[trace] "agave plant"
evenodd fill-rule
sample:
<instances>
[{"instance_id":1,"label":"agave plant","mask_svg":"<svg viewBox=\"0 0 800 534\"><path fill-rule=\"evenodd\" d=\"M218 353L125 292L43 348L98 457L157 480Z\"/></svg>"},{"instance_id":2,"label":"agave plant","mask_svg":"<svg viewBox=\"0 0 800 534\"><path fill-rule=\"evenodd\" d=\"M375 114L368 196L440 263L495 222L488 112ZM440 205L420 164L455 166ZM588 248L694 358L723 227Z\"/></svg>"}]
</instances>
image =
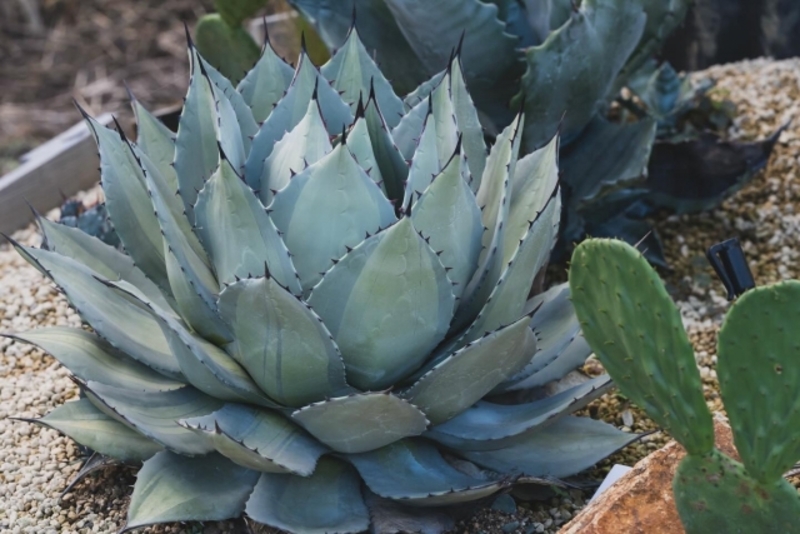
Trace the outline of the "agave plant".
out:
<instances>
[{"instance_id":1,"label":"agave plant","mask_svg":"<svg viewBox=\"0 0 800 534\"><path fill-rule=\"evenodd\" d=\"M126 529L162 522L238 518L243 512L253 521L295 532L396 532L399 515L411 531L436 508L483 499L517 482L551 484L588 467L638 437L596 420L567 415L608 390L609 378L561 381L589 355L563 285L528 299L534 278L545 266L557 233L560 213L556 140L518 160L523 115L517 116L488 151L458 56L420 104L408 112L353 31L345 44L319 71L303 53L294 71L268 47L236 88L190 46L191 78L176 136L136 102L137 142L86 117L98 143L107 210L127 255L77 230L41 220L47 248L15 248L57 284L93 331L54 327L13 336L45 349L71 370L84 395L37 420L101 454L125 462L143 462L133 491ZM438 514L434 531L449 527Z\"/></svg>"}]
</instances>

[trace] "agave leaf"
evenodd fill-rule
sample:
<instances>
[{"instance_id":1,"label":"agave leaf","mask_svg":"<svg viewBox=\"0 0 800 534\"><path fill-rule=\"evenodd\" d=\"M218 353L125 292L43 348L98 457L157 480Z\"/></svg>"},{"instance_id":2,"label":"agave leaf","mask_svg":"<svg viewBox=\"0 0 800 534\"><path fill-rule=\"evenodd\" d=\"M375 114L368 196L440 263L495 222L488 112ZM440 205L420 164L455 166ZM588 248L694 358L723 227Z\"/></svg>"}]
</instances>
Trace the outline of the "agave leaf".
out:
<instances>
[{"instance_id":1,"label":"agave leaf","mask_svg":"<svg viewBox=\"0 0 800 534\"><path fill-rule=\"evenodd\" d=\"M376 392L339 397L306 406L294 412L291 416L316 438L336 451L344 453L358 453L377 449L406 437L420 435L428 428L428 421L423 413L409 402L387 392Z\"/></svg>"},{"instance_id":2,"label":"agave leaf","mask_svg":"<svg viewBox=\"0 0 800 534\"><path fill-rule=\"evenodd\" d=\"M184 203L185 211L190 222L194 222L193 210L198 194L205 182L219 166L219 151L217 141L219 137L219 120L215 96L211 81L203 73L202 64L194 47L190 47L191 73L188 91L181 114L176 138L175 159L174 166L178 176L179 194Z\"/></svg>"},{"instance_id":3,"label":"agave leaf","mask_svg":"<svg viewBox=\"0 0 800 534\"><path fill-rule=\"evenodd\" d=\"M530 358L535 349L535 338L528 325L529 319L524 317L513 324L485 336L451 355L419 379L413 386L403 393L404 397L424 412L433 424L439 424L456 416L478 401L499 384L515 374Z\"/></svg>"},{"instance_id":4,"label":"agave leaf","mask_svg":"<svg viewBox=\"0 0 800 534\"><path fill-rule=\"evenodd\" d=\"M112 418L100 411L86 397L75 401L66 403L56 408L42 418L29 421L52 428L66 435L85 447L125 462L139 462L147 459L163 449L160 445Z\"/></svg>"},{"instance_id":5,"label":"agave leaf","mask_svg":"<svg viewBox=\"0 0 800 534\"><path fill-rule=\"evenodd\" d=\"M618 85L624 83L628 76L637 70L649 59L659 52L666 39L684 20L691 2L687 0L645 0L641 2L647 18L642 37L634 52L628 60L618 79Z\"/></svg>"},{"instance_id":6,"label":"agave leaf","mask_svg":"<svg viewBox=\"0 0 800 534\"><path fill-rule=\"evenodd\" d=\"M277 142L284 136L285 132L293 130L307 113L310 101L316 93L323 120L329 134L334 135L341 133L345 127L353 122L353 116L348 105L344 103L336 91L314 66L306 54L302 53L292 81L286 93L271 112L254 138L251 150L245 166L245 178L248 184L256 190L260 190L268 185L261 182L264 176L263 169L264 163L271 153Z\"/></svg>"},{"instance_id":7,"label":"agave leaf","mask_svg":"<svg viewBox=\"0 0 800 534\"><path fill-rule=\"evenodd\" d=\"M444 339L453 311L455 300L448 277L436 254L417 233L409 218L404 218L391 227L366 240L339 261L313 290L308 301L328 327L341 350L347 371L348 382L364 390L388 387L419 366L433 348Z\"/></svg>"},{"instance_id":8,"label":"agave leaf","mask_svg":"<svg viewBox=\"0 0 800 534\"><path fill-rule=\"evenodd\" d=\"M508 484L505 480L486 480L472 477L458 470L444 459L434 445L422 440L405 439L377 450L348 456L348 460L354 465L370 490L381 497L403 501L409 504L424 506L437 506L473 500L493 494Z\"/></svg>"},{"instance_id":9,"label":"agave leaf","mask_svg":"<svg viewBox=\"0 0 800 534\"><path fill-rule=\"evenodd\" d=\"M247 503L246 514L254 521L290 532L308 534L325 534L331 532L363 532L369 527L370 521L368 511L361 496L361 485L357 475L349 465L332 458L323 458L312 476L305 478L284 474L263 473Z\"/></svg>"},{"instance_id":10,"label":"agave leaf","mask_svg":"<svg viewBox=\"0 0 800 534\"><path fill-rule=\"evenodd\" d=\"M50 354L82 381L95 381L106 385L132 389L151 390L161 390L178 389L185 384L166 377L139 363L112 346L106 341L94 334L81 329L55 326L6 336L16 340L36 345Z\"/></svg>"},{"instance_id":11,"label":"agave leaf","mask_svg":"<svg viewBox=\"0 0 800 534\"><path fill-rule=\"evenodd\" d=\"M243 97L234 87L231 81L198 54L207 75L217 89L215 93L220 101L220 106L226 99L235 116L235 121L230 121L229 117L225 119L229 121L231 129L238 125L241 135L241 142L245 154L250 151L252 138L257 132L259 127L248 104ZM233 131L224 132L225 124L221 124L221 135L223 144L227 141L223 134L233 135Z\"/></svg>"},{"instance_id":12,"label":"agave leaf","mask_svg":"<svg viewBox=\"0 0 800 534\"><path fill-rule=\"evenodd\" d=\"M199 439L194 432L179 425L177 420L209 414L223 407L223 402L207 395L190 386L168 391L149 391L145 394L140 390L124 389L89 381L84 385L86 394L93 404L105 413L114 417L145 436L162 445L167 449L181 454L192 455L204 454L214 449L206 440Z\"/></svg>"},{"instance_id":13,"label":"agave leaf","mask_svg":"<svg viewBox=\"0 0 800 534\"><path fill-rule=\"evenodd\" d=\"M99 239L78 229L55 223L40 216L38 222L43 232L47 249L72 259L86 266L103 277L111 280L122 279L135 286L165 309L171 311L172 307L158 288L134 263L131 257L106 244Z\"/></svg>"},{"instance_id":14,"label":"agave leaf","mask_svg":"<svg viewBox=\"0 0 800 534\"><path fill-rule=\"evenodd\" d=\"M351 248L362 242L366 234L372 234L396 221L394 209L376 184L359 166L344 144L340 144L328 155L291 180L288 186L277 194L270 208L271 216L293 256L303 290L306 294L322 278L322 274L326 271Z\"/></svg>"},{"instance_id":15,"label":"agave leaf","mask_svg":"<svg viewBox=\"0 0 800 534\"><path fill-rule=\"evenodd\" d=\"M254 193L237 175L227 160L223 160L220 166L201 192L195 209L198 231L214 263L220 284L227 285L238 279L262 274L266 265L276 280L296 294L300 294L300 283L288 251L275 226L263 206Z\"/></svg>"},{"instance_id":16,"label":"agave leaf","mask_svg":"<svg viewBox=\"0 0 800 534\"><path fill-rule=\"evenodd\" d=\"M563 180L570 188L571 203L578 205L596 198L606 190L617 189L638 180L647 175L647 167L656 133L656 121L648 118L632 123L613 123L599 116L590 122L577 140L561 152L561 157Z\"/></svg>"},{"instance_id":17,"label":"agave leaf","mask_svg":"<svg viewBox=\"0 0 800 534\"><path fill-rule=\"evenodd\" d=\"M500 449L483 451L459 451L459 455L482 466L502 473L541 477L547 476L561 478L576 474L588 468L622 448L639 439L642 435L623 432L606 423L586 417L565 416L534 432L526 433L509 439L506 446Z\"/></svg>"},{"instance_id":18,"label":"agave leaf","mask_svg":"<svg viewBox=\"0 0 800 534\"><path fill-rule=\"evenodd\" d=\"M386 190L380 167L373 148L366 119L364 117L364 113L363 102L358 109L356 115L356 120L347 135L346 139L347 147L359 165L370 177L374 181L379 185L385 194Z\"/></svg>"},{"instance_id":19,"label":"agave leaf","mask_svg":"<svg viewBox=\"0 0 800 534\"><path fill-rule=\"evenodd\" d=\"M522 115L518 115L515 121L506 128L498 138L489 155L476 197L478 204L482 211L482 221L486 230L482 237L482 247L477 270L465 289L451 331L456 331L467 326L475 317L484 305L502 272L502 264L505 224L509 211L510 179L514 174L520 143L520 134L524 123Z\"/></svg>"},{"instance_id":20,"label":"agave leaf","mask_svg":"<svg viewBox=\"0 0 800 534\"><path fill-rule=\"evenodd\" d=\"M235 109L231 103L218 87L214 85L204 66L202 70L204 76L208 77L214 91L218 119L217 142L221 163L223 153L238 174L242 174L247 153ZM250 113L248 107L245 113ZM251 140L248 139L248 146Z\"/></svg>"},{"instance_id":21,"label":"agave leaf","mask_svg":"<svg viewBox=\"0 0 800 534\"><path fill-rule=\"evenodd\" d=\"M511 391L530 389L542 386L555 380L559 380L567 374L583 365L592 352L582 335L577 335L561 352L557 353L546 360L538 358L538 353L532 360L531 365L533 370L529 376L515 381L510 381L502 386L504 390ZM540 354L545 355L544 351Z\"/></svg>"},{"instance_id":22,"label":"agave leaf","mask_svg":"<svg viewBox=\"0 0 800 534\"><path fill-rule=\"evenodd\" d=\"M463 342L469 342L477 339L485 333L515 320L523 312L528 294L536 276L545 266L558 236L558 224L561 213L561 206L559 190L557 186L550 195L547 203L530 224L527 234L520 243L517 251L508 264L478 316L466 332Z\"/></svg>"},{"instance_id":23,"label":"agave leaf","mask_svg":"<svg viewBox=\"0 0 800 534\"><path fill-rule=\"evenodd\" d=\"M128 284L124 282L108 282L110 286L138 301L152 312L153 316L159 319L164 334L183 374L190 383L202 392L219 399L235 402L245 402L268 407L280 407L275 402L267 398L241 366L220 348L188 330L182 323L165 313Z\"/></svg>"},{"instance_id":24,"label":"agave leaf","mask_svg":"<svg viewBox=\"0 0 800 534\"><path fill-rule=\"evenodd\" d=\"M318 161L333 149L321 113L317 99L313 98L309 102L307 110L300 122L275 144L274 148L263 164L262 174L260 180L261 188L259 193L262 200L266 205L273 198L274 193L284 188L289 182L290 178L310 165Z\"/></svg>"},{"instance_id":25,"label":"agave leaf","mask_svg":"<svg viewBox=\"0 0 800 534\"><path fill-rule=\"evenodd\" d=\"M450 97L452 101L454 114L458 129L462 136L462 143L471 175L473 179L473 190L477 191L479 187L481 178L485 169L488 152L485 142L483 128L479 119L477 110L467 89L460 54L454 58L451 64L449 74Z\"/></svg>"},{"instance_id":26,"label":"agave leaf","mask_svg":"<svg viewBox=\"0 0 800 534\"><path fill-rule=\"evenodd\" d=\"M304 431L277 413L238 404L226 404L223 408L210 415L182 420L183 425L196 431L211 442L218 451L238 464L261 472L278 473L292 473L302 476L308 476L313 473L319 457L328 450Z\"/></svg>"},{"instance_id":27,"label":"agave leaf","mask_svg":"<svg viewBox=\"0 0 800 534\"><path fill-rule=\"evenodd\" d=\"M533 151L546 143L560 127L564 143L570 143L591 120L611 89L615 79L641 38L646 18L640 3L623 0L583 0L579 10L573 13L567 23L551 33L541 46L529 48L525 54L527 70L522 79L522 92L525 96L524 109L527 119L524 135L526 151Z\"/></svg>"},{"instance_id":28,"label":"agave leaf","mask_svg":"<svg viewBox=\"0 0 800 534\"><path fill-rule=\"evenodd\" d=\"M76 475L71 479L67 485L61 492L58 499L62 499L66 494L71 492L73 488L87 476L92 473L108 467L113 467L123 465L123 462L96 452L93 452L85 461Z\"/></svg>"},{"instance_id":29,"label":"agave leaf","mask_svg":"<svg viewBox=\"0 0 800 534\"><path fill-rule=\"evenodd\" d=\"M407 212L431 183L434 177L442 170L437 147L438 134L436 121L432 112L433 107L429 104L428 111L418 143L412 157L403 203L404 208Z\"/></svg>"},{"instance_id":30,"label":"agave leaf","mask_svg":"<svg viewBox=\"0 0 800 534\"><path fill-rule=\"evenodd\" d=\"M353 26L345 41L326 64L320 68L322 75L332 82L333 87L342 95L343 100L349 104L354 113L359 100L367 96L373 87L376 99L385 116L388 126L392 127L397 124L404 113L403 104L381 71L360 40L357 29Z\"/></svg>"},{"instance_id":31,"label":"agave leaf","mask_svg":"<svg viewBox=\"0 0 800 534\"><path fill-rule=\"evenodd\" d=\"M375 94L371 93L365 108L365 118L373 150L383 182L382 187L386 191L386 195L392 202L399 202L403 196L409 168L389 132L388 127L375 99Z\"/></svg>"},{"instance_id":32,"label":"agave leaf","mask_svg":"<svg viewBox=\"0 0 800 534\"><path fill-rule=\"evenodd\" d=\"M52 277L55 282L66 294L70 302L93 329L116 348L147 366L168 377L181 378L180 368L157 321L148 311L106 286L97 279L97 273L71 259L52 252L15 245L16 249L24 256L36 262Z\"/></svg>"},{"instance_id":33,"label":"agave leaf","mask_svg":"<svg viewBox=\"0 0 800 534\"><path fill-rule=\"evenodd\" d=\"M143 173L139 165L124 139L117 133L101 125L88 115L84 116L96 140L100 155L101 183L106 195L106 207L111 221L125 249L138 267L165 292L169 294L170 288L165 265L165 258L159 225L146 190Z\"/></svg>"},{"instance_id":34,"label":"agave leaf","mask_svg":"<svg viewBox=\"0 0 800 534\"><path fill-rule=\"evenodd\" d=\"M410 111L420 103L428 99L429 96L437 86L441 83L447 72L443 70L434 75L430 78L417 86L417 88L406 96L403 101L404 107L406 113Z\"/></svg>"},{"instance_id":35,"label":"agave leaf","mask_svg":"<svg viewBox=\"0 0 800 534\"><path fill-rule=\"evenodd\" d=\"M304 303L291 294L271 277L241 280L227 287L220 295L220 313L233 332L236 343L234 354L260 388L276 401L289 406L299 406L331 396L342 394L350 390L345 381L345 369L338 348L318 316Z\"/></svg>"},{"instance_id":36,"label":"agave leaf","mask_svg":"<svg viewBox=\"0 0 800 534\"><path fill-rule=\"evenodd\" d=\"M237 465L219 454L213 454L192 458L165 451L146 461L139 471L128 511L127 522L123 532L152 524L181 521L214 521L236 518L240 516L258 478L258 473Z\"/></svg>"},{"instance_id":37,"label":"agave leaf","mask_svg":"<svg viewBox=\"0 0 800 534\"><path fill-rule=\"evenodd\" d=\"M143 151L156 166L161 174L168 182L170 189L177 192L178 186L177 175L173 166L175 155L175 133L170 130L157 118L152 114L131 94L131 102L136 121L137 138L136 142L139 149Z\"/></svg>"},{"instance_id":38,"label":"agave leaf","mask_svg":"<svg viewBox=\"0 0 800 534\"><path fill-rule=\"evenodd\" d=\"M515 254L528 232L531 220L534 220L550 201L550 193L557 188L559 180L559 170L558 166L559 152L558 139L556 135L547 145L527 155L518 161L511 179L510 206L507 227L504 237L502 265L507 265Z\"/></svg>"},{"instance_id":39,"label":"agave leaf","mask_svg":"<svg viewBox=\"0 0 800 534\"><path fill-rule=\"evenodd\" d=\"M458 142L460 133L455 113L454 104L450 91L450 76L445 77L446 83L442 83L434 89L430 96L431 106L431 112L436 122L436 129L437 133L436 142L436 148L438 156L439 166L441 169L445 164L453 153Z\"/></svg>"},{"instance_id":40,"label":"agave leaf","mask_svg":"<svg viewBox=\"0 0 800 534\"><path fill-rule=\"evenodd\" d=\"M430 95L425 99L417 104L403 116L399 123L391 130L392 138L398 149L402 155L406 160L411 160L417 148L418 141L427 121L427 117L432 111L432 107L430 104Z\"/></svg>"},{"instance_id":41,"label":"agave leaf","mask_svg":"<svg viewBox=\"0 0 800 534\"><path fill-rule=\"evenodd\" d=\"M481 238L484 230L481 220L481 214L472 191L462 178L462 171L465 164L458 149L447 165L417 201L411 215L415 227L427 238L432 249L438 252L442 264L449 268L448 275L452 282L454 295L459 298L476 269L481 248Z\"/></svg>"},{"instance_id":42,"label":"agave leaf","mask_svg":"<svg viewBox=\"0 0 800 534\"><path fill-rule=\"evenodd\" d=\"M271 43L267 42L259 60L240 82L237 89L251 109L254 119L259 123L263 122L269 115L274 107L283 96L290 84L294 74L293 68L277 55Z\"/></svg>"},{"instance_id":43,"label":"agave leaf","mask_svg":"<svg viewBox=\"0 0 800 534\"><path fill-rule=\"evenodd\" d=\"M515 441L507 438L540 431L545 425L553 423L561 417L580 409L606 392L613 386L609 375L603 375L548 397L522 404L510 405L497 404L481 401L458 416L430 430L426 436L450 448L473 451L501 449Z\"/></svg>"}]
</instances>

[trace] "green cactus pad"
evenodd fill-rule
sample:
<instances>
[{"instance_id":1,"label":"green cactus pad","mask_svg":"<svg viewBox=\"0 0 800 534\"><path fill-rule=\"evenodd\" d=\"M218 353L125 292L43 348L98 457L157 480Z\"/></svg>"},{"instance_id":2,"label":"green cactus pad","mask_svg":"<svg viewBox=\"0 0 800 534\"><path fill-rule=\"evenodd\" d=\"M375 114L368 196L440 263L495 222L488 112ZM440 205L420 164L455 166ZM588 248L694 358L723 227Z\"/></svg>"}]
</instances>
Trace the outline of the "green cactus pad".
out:
<instances>
[{"instance_id":1,"label":"green cactus pad","mask_svg":"<svg viewBox=\"0 0 800 534\"><path fill-rule=\"evenodd\" d=\"M237 84L258 60L260 53L259 47L247 31L239 25L234 26L230 25L218 14L209 14L200 19L195 30L195 37L196 45L204 58L235 85Z\"/></svg>"},{"instance_id":2,"label":"green cactus pad","mask_svg":"<svg viewBox=\"0 0 800 534\"><path fill-rule=\"evenodd\" d=\"M718 372L722 397L734 432L735 445L749 474L764 484L778 480L800 457L800 396L797 389L800 379L800 281L788 281L751 290L744 294L729 311L719 335Z\"/></svg>"},{"instance_id":3,"label":"green cactus pad","mask_svg":"<svg viewBox=\"0 0 800 534\"><path fill-rule=\"evenodd\" d=\"M226 23L231 26L239 26L247 19L252 18L267 4L266 0L216 0L214 3L215 8Z\"/></svg>"},{"instance_id":4,"label":"green cactus pad","mask_svg":"<svg viewBox=\"0 0 800 534\"><path fill-rule=\"evenodd\" d=\"M624 242L604 239L591 239L580 244L573 254L569 277L572 300L586 340L623 393L644 409L651 418L666 430L692 454L702 454L712 450L714 439L711 415L704 401L699 373L694 358L694 352L684 331L680 315L657 274L637 250Z\"/></svg>"},{"instance_id":5,"label":"green cactus pad","mask_svg":"<svg viewBox=\"0 0 800 534\"><path fill-rule=\"evenodd\" d=\"M673 482L673 489L678 510L687 534L702 534L715 533L736 534L773 533L792 534L800 532L800 499L796 490L786 481L780 478L767 484L763 484L747 475L743 466L715 449L711 452L701 456L689 455L680 464Z\"/></svg>"}]
</instances>

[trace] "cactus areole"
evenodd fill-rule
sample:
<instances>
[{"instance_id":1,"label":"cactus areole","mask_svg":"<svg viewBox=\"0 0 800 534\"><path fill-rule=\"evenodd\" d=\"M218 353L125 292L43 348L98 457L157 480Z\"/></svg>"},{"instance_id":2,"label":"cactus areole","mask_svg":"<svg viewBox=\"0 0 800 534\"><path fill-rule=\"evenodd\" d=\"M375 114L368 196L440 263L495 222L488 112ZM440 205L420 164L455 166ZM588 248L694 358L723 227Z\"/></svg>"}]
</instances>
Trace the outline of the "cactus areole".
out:
<instances>
[{"instance_id":1,"label":"cactus areole","mask_svg":"<svg viewBox=\"0 0 800 534\"><path fill-rule=\"evenodd\" d=\"M416 92L414 105L399 99L353 31L330 61L318 69L302 54L293 70L269 47L236 87L190 47L191 79L176 135L169 131L135 100L139 136L135 142L85 116L98 144L107 211L125 249L125 254L75 229L40 220L47 248L15 247L60 288L93 331L56 327L13 335L48 351L70 369L84 394L38 420L103 455L131 463L142 462L128 512L127 529L164 522L221 520L245 515L253 521L297 533L385 531L387 519L411 506L415 520L423 521L429 509L485 498L521 479L550 484L586 468L638 437L593 419L568 416L610 387L607 375L571 386L554 396L542 396L540 388L581 366L589 354L563 284L528 300L531 284L548 259L560 222L556 139L518 161L523 116L518 116L488 151L456 54L443 78Z\"/></svg>"}]
</instances>

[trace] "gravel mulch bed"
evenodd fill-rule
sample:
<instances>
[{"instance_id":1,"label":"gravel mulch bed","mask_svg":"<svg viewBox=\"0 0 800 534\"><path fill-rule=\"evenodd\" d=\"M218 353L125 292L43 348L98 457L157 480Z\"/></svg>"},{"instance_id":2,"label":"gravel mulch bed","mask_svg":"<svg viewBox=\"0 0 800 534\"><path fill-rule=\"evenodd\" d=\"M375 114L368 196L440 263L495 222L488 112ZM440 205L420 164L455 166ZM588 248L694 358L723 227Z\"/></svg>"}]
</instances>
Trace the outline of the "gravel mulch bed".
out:
<instances>
[{"instance_id":1,"label":"gravel mulch bed","mask_svg":"<svg viewBox=\"0 0 800 534\"><path fill-rule=\"evenodd\" d=\"M729 133L733 138L750 139L766 136L794 116L794 124L782 135L768 168L740 193L714 211L699 215L673 217L655 222L666 243L667 256L675 270L664 275L677 300L697 353L709 406L717 412L721 409L715 371L716 334L728 303L704 256L707 246L735 235L741 239L759 285L798 276L800 249L796 243L800 218L794 203L800 192L800 183L795 179L800 171L800 59L777 62L757 60L716 67L697 75L717 78L720 94L737 104L741 114ZM117 467L90 476L59 500L59 494L81 466L78 447L54 431L8 419L12 416L36 418L78 394L65 369L40 351L4 338L0 340L0 531L12 533L113 533L121 527L134 478L133 471ZM0 331L25 331L41 325L80 325L80 319L48 282L7 246L0 246ZM456 531L474 533L554 533L582 507L591 494L573 491L544 502L521 503L502 496L495 507L461 523ZM656 430L651 420L613 391L586 408L586 413L632 431ZM667 442L667 437L658 431L602 463L588 474L600 480L614 462L630 465ZM142 529L148 533L183 532L246 532L243 523L225 522L212 525L179 525ZM15 237L24 243L36 244L39 238L31 228L17 233ZM588 373L601 372L598 362L590 361L585 368Z\"/></svg>"}]
</instances>

